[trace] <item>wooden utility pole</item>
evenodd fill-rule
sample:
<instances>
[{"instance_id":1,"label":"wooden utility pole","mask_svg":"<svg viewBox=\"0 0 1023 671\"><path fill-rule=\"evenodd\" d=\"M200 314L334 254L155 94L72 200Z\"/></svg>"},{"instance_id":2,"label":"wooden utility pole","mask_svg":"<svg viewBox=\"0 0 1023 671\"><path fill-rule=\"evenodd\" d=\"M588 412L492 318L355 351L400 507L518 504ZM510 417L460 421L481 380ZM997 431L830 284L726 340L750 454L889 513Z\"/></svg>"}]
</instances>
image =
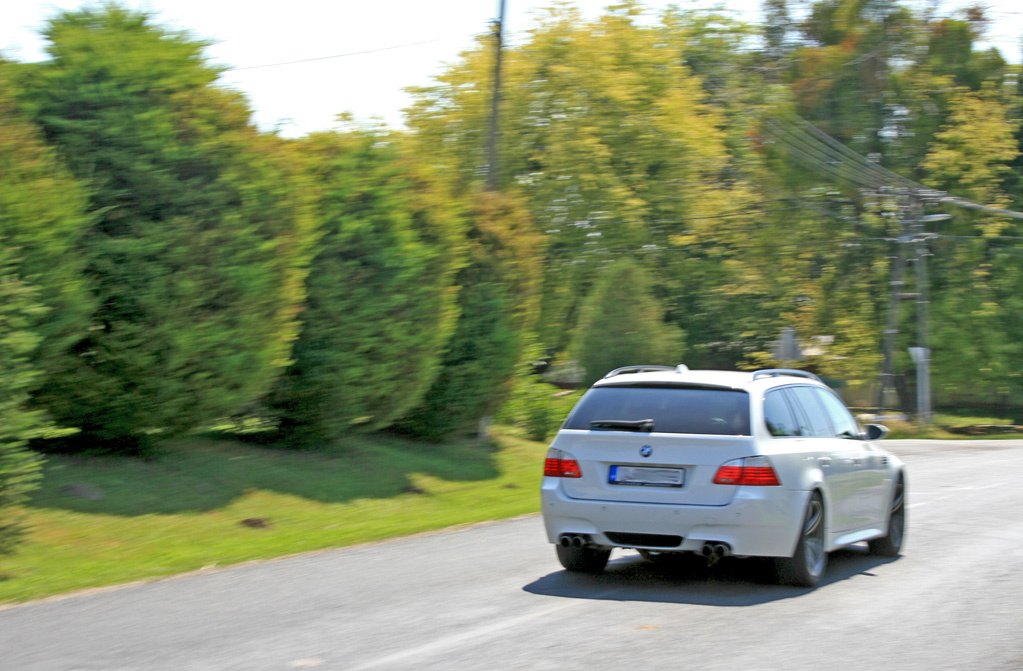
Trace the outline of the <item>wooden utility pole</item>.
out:
<instances>
[{"instance_id":1,"label":"wooden utility pole","mask_svg":"<svg viewBox=\"0 0 1023 671\"><path fill-rule=\"evenodd\" d=\"M904 289L904 277L905 261L902 245L897 243L890 259L891 264L889 285L890 291L887 321L883 341L883 362L881 380L881 388L878 394L877 405L879 413L887 406L887 397L889 393L899 394L895 382L895 369L894 360L899 329L899 307Z\"/></svg>"},{"instance_id":2,"label":"wooden utility pole","mask_svg":"<svg viewBox=\"0 0 1023 671\"><path fill-rule=\"evenodd\" d=\"M879 409L885 408L886 391L896 389L894 364L900 300L909 299L916 301L917 345L909 349L917 370L916 416L922 424L929 424L931 419L930 351L928 334L929 310L929 283L925 258L931 255L926 242L937 235L927 230L927 225L952 218L947 214L921 215L922 206L918 199L911 197L901 216L902 232L895 240L896 248L892 261L890 286L891 290L887 324L884 334L884 359L882 371L882 382L878 402ZM915 269L914 292L905 292L905 265L910 261Z\"/></svg>"},{"instance_id":3,"label":"wooden utility pole","mask_svg":"<svg viewBox=\"0 0 1023 671\"><path fill-rule=\"evenodd\" d=\"M488 142L488 159L486 188L490 191L497 190L498 165L497 146L497 141L499 130L499 111L501 84L501 73L503 42L503 29L505 18L505 0L499 0L498 18L495 23L495 64L493 81L492 104Z\"/></svg>"},{"instance_id":4,"label":"wooden utility pole","mask_svg":"<svg viewBox=\"0 0 1023 671\"><path fill-rule=\"evenodd\" d=\"M932 412L932 399L930 375L931 354L928 335L930 298L929 282L925 258L932 255L927 246L927 240L938 236L932 232L927 231L928 224L948 220L952 216L947 214L936 214L927 216L918 216L914 226L916 233L913 237L915 252L914 264L916 273L917 297L917 321L918 331L916 352L914 356L914 362L917 366L917 411L919 422L930 425Z\"/></svg>"}]
</instances>

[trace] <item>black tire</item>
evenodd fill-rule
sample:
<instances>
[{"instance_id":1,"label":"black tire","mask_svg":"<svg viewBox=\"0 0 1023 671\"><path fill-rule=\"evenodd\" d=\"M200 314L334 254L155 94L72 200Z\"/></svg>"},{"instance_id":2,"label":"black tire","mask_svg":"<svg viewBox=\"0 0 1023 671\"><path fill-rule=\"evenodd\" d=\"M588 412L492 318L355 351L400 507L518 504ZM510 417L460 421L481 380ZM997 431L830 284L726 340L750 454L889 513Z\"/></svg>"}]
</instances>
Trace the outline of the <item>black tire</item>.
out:
<instances>
[{"instance_id":1,"label":"black tire","mask_svg":"<svg viewBox=\"0 0 1023 671\"><path fill-rule=\"evenodd\" d=\"M871 553L882 557L895 557L899 555L905 538L906 520L906 491L905 480L901 474L896 483L889 508L888 530L885 536L868 541L868 546Z\"/></svg>"},{"instance_id":2,"label":"black tire","mask_svg":"<svg viewBox=\"0 0 1023 671\"><path fill-rule=\"evenodd\" d=\"M610 557L611 550L602 550L584 547L565 547L559 544L555 546L558 559L562 566L568 571L586 573L599 573L603 571Z\"/></svg>"},{"instance_id":3,"label":"black tire","mask_svg":"<svg viewBox=\"0 0 1023 671\"><path fill-rule=\"evenodd\" d=\"M825 571L827 563L827 555L825 541L825 510L821 494L815 491L808 502L799 539L793 557L775 558L775 564L778 578L781 583L803 587L815 587L821 579Z\"/></svg>"}]
</instances>

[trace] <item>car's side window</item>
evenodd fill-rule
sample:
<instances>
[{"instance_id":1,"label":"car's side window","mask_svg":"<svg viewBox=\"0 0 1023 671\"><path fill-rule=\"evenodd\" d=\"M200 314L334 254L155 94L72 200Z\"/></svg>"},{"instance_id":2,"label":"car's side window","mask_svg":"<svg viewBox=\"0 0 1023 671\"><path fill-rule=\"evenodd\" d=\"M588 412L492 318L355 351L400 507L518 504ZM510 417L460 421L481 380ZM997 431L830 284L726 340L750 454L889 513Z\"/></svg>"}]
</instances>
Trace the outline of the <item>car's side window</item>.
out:
<instances>
[{"instance_id":1,"label":"car's side window","mask_svg":"<svg viewBox=\"0 0 1023 671\"><path fill-rule=\"evenodd\" d=\"M797 426L797 434L801 436L812 436L813 432L804 412L800 406L798 401L792 392L792 388L783 388L776 391L785 397Z\"/></svg>"},{"instance_id":2,"label":"car's side window","mask_svg":"<svg viewBox=\"0 0 1023 671\"><path fill-rule=\"evenodd\" d=\"M764 413L765 423L771 436L801 436L800 429L794 418L791 410L782 390L775 390L765 394L764 405Z\"/></svg>"},{"instance_id":3,"label":"car's side window","mask_svg":"<svg viewBox=\"0 0 1023 671\"><path fill-rule=\"evenodd\" d=\"M834 435L840 438L860 439L860 430L855 420L841 401L832 393L819 388L814 390L819 398L827 413L834 431Z\"/></svg>"},{"instance_id":4,"label":"car's side window","mask_svg":"<svg viewBox=\"0 0 1023 671\"><path fill-rule=\"evenodd\" d=\"M800 422L806 422L808 426L802 435L806 435L818 437L829 437L833 436L832 430L824 410L817 398L813 388L808 386L795 386L787 388L801 410L804 417Z\"/></svg>"}]
</instances>

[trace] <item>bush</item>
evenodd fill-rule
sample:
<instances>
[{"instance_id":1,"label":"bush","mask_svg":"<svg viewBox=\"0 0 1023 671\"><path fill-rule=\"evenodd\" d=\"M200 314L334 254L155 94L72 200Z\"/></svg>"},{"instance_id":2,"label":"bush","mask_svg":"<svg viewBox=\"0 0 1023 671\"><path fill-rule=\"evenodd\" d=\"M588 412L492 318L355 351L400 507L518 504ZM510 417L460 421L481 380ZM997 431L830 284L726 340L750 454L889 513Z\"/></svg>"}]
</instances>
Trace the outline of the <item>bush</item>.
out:
<instances>
[{"instance_id":1,"label":"bush","mask_svg":"<svg viewBox=\"0 0 1023 671\"><path fill-rule=\"evenodd\" d=\"M516 380L509 398L497 415L497 421L520 428L530 440L543 441L555 432L563 418L560 407L554 402L554 396L560 389L546 383L537 375L533 373L530 365Z\"/></svg>"}]
</instances>

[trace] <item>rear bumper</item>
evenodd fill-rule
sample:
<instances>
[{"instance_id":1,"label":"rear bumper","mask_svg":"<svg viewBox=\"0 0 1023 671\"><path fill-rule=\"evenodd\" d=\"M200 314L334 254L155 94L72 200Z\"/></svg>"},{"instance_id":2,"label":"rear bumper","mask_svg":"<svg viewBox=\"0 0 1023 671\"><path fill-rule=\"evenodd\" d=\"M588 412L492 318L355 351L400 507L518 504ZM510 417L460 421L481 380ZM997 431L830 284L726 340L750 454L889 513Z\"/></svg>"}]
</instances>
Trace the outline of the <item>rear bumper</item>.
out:
<instances>
[{"instance_id":1,"label":"rear bumper","mask_svg":"<svg viewBox=\"0 0 1023 671\"><path fill-rule=\"evenodd\" d=\"M544 478L542 489L542 510L548 541L556 543L562 534L587 534L595 544L609 547L620 546L606 537L605 532L622 532L682 536L682 544L673 548L649 546L628 546L658 550L699 551L707 541L728 543L734 555L748 556L787 557L793 555L810 492L789 490L778 487L739 487L730 504L722 506L704 506L632 503L573 499L565 495L557 478Z\"/></svg>"}]
</instances>

